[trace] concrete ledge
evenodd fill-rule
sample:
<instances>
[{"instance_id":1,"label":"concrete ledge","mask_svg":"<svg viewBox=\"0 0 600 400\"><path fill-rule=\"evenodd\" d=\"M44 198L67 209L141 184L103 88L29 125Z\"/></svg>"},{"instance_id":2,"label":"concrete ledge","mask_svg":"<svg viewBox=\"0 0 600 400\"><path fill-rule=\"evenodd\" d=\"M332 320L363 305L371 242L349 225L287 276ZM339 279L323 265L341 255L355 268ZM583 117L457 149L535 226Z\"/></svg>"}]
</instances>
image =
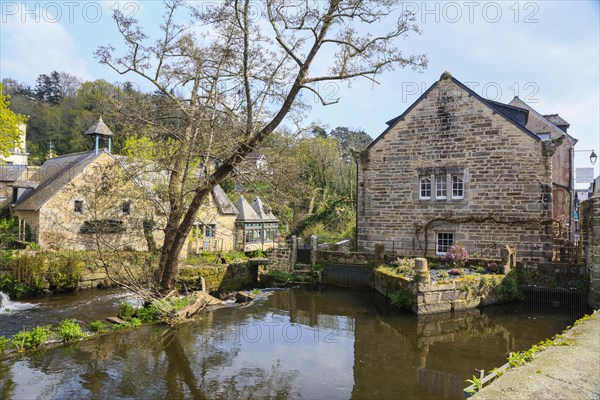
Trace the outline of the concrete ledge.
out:
<instances>
[{"instance_id":1,"label":"concrete ledge","mask_svg":"<svg viewBox=\"0 0 600 400\"><path fill-rule=\"evenodd\" d=\"M545 399L600 399L600 314L597 310L592 318L577 325L565 332L564 336L570 345L566 346L552 346L542 351L536 355L534 360L523 366L511 369L471 398L476 400L509 399L514 400Z\"/></svg>"}]
</instances>

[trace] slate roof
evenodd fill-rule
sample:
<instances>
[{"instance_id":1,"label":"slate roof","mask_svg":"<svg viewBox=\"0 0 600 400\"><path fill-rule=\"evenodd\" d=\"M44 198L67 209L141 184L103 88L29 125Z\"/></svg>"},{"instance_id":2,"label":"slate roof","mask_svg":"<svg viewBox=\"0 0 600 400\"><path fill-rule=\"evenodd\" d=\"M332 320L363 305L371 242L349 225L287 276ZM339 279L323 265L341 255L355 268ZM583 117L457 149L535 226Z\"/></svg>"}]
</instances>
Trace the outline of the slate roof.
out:
<instances>
[{"instance_id":1,"label":"slate roof","mask_svg":"<svg viewBox=\"0 0 600 400\"><path fill-rule=\"evenodd\" d=\"M35 190L31 190L23 194L13 209L17 211L37 211L56 194L84 170L89 165L104 153L95 154L94 150L93 152L78 153L52 158L46 161L30 179L31 181L40 183Z\"/></svg>"},{"instance_id":2,"label":"slate roof","mask_svg":"<svg viewBox=\"0 0 600 400\"><path fill-rule=\"evenodd\" d=\"M19 179L19 178L24 171L28 169L26 165L0 165L0 182L13 182Z\"/></svg>"},{"instance_id":3,"label":"slate roof","mask_svg":"<svg viewBox=\"0 0 600 400\"><path fill-rule=\"evenodd\" d=\"M247 202L243 196L239 196L241 197L235 202L235 206L238 211L238 216L236 220L246 222L262 222L261 218L256 212L252 206Z\"/></svg>"},{"instance_id":4,"label":"slate roof","mask_svg":"<svg viewBox=\"0 0 600 400\"><path fill-rule=\"evenodd\" d=\"M237 215L238 211L235 205L231 201L220 185L216 185L213 189L212 193L219 210L222 214Z\"/></svg>"},{"instance_id":5,"label":"slate roof","mask_svg":"<svg viewBox=\"0 0 600 400\"><path fill-rule=\"evenodd\" d=\"M553 124L558 127L566 133L566 129L570 127L570 123L565 120L557 114L549 114L547 115L543 115L544 119L545 118Z\"/></svg>"},{"instance_id":6,"label":"slate roof","mask_svg":"<svg viewBox=\"0 0 600 400\"><path fill-rule=\"evenodd\" d=\"M494 108L498 110L502 110L503 113L514 122L524 127L525 127L528 121L529 110L511 105L498 102L490 100L487 100L488 104Z\"/></svg>"},{"instance_id":7,"label":"slate roof","mask_svg":"<svg viewBox=\"0 0 600 400\"><path fill-rule=\"evenodd\" d=\"M257 215L261 218L263 222L278 222L278 220L272 213L270 207L264 205L261 199L257 195L253 200L251 204L252 208L256 211Z\"/></svg>"},{"instance_id":8,"label":"slate roof","mask_svg":"<svg viewBox=\"0 0 600 400\"><path fill-rule=\"evenodd\" d=\"M96 135L109 136L113 136L112 132L104 122L103 121L101 116L98 121L90 128L85 132L85 135Z\"/></svg>"}]
</instances>

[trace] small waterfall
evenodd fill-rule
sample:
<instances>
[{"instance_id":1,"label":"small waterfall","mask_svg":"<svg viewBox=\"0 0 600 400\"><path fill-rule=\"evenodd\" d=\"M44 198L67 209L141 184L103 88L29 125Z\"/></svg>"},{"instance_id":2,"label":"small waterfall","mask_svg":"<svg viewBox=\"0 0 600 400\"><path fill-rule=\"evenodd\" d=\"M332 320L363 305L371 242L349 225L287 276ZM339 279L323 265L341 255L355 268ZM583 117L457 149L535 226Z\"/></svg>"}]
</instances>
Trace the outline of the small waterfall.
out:
<instances>
[{"instance_id":1,"label":"small waterfall","mask_svg":"<svg viewBox=\"0 0 600 400\"><path fill-rule=\"evenodd\" d=\"M0 292L0 314L6 313L14 311L23 310L33 308L37 306L36 304L16 302L12 302L7 294L3 292Z\"/></svg>"}]
</instances>

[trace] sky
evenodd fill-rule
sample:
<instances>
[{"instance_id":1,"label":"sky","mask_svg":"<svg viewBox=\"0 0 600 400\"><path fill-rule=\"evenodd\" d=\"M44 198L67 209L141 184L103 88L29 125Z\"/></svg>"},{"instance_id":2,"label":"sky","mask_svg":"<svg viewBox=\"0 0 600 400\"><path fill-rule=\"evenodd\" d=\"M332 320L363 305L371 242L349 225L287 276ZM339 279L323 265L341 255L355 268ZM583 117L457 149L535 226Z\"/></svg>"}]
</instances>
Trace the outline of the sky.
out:
<instances>
[{"instance_id":1,"label":"sky","mask_svg":"<svg viewBox=\"0 0 600 400\"><path fill-rule=\"evenodd\" d=\"M429 60L428 68L423 73L404 68L378 76L378 85L366 80L354 81L350 84L335 84L320 88L321 94L340 99L337 104L324 107L315 101L307 117L332 129L338 126L361 128L375 138L386 128L385 122L401 114L446 70L483 97L508 103L516 94L542 114L559 114L570 123L569 134L578 139L575 156L575 167L590 167L590 149L600 156L600 1L405 1L400 6L414 11L422 33L409 35L401 44L404 54L426 54ZM160 1L43 1L29 2L0 0L0 78L10 78L33 85L37 76L54 70L68 72L85 80L104 79L110 82L131 81L97 62L92 54L98 46L111 43L117 47L120 43L111 14L115 8L140 20L150 31L158 26L163 10ZM600 175L600 160L595 165L594 177ZM215 1L204 1L207 6Z\"/></svg>"}]
</instances>

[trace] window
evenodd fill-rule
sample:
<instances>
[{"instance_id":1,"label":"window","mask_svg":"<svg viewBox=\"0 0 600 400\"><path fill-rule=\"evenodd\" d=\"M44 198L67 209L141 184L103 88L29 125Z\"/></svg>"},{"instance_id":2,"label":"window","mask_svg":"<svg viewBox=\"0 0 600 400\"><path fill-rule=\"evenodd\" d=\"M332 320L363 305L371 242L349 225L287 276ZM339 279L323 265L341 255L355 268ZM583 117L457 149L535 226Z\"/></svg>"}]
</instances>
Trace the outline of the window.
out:
<instances>
[{"instance_id":1,"label":"window","mask_svg":"<svg viewBox=\"0 0 600 400\"><path fill-rule=\"evenodd\" d=\"M78 213L82 213L83 211L83 201L79 200L75 200L74 203L74 212Z\"/></svg>"},{"instance_id":2,"label":"window","mask_svg":"<svg viewBox=\"0 0 600 400\"><path fill-rule=\"evenodd\" d=\"M431 177L427 176L422 176L420 179L420 198L423 199L430 199L431 197Z\"/></svg>"},{"instance_id":3,"label":"window","mask_svg":"<svg viewBox=\"0 0 600 400\"><path fill-rule=\"evenodd\" d=\"M261 234L262 230L261 225L260 223L246 223L245 226L245 243L254 243L261 242Z\"/></svg>"},{"instance_id":4,"label":"window","mask_svg":"<svg viewBox=\"0 0 600 400\"><path fill-rule=\"evenodd\" d=\"M130 214L131 208L131 201L125 201L122 205L122 212L125 214Z\"/></svg>"},{"instance_id":5,"label":"window","mask_svg":"<svg viewBox=\"0 0 600 400\"><path fill-rule=\"evenodd\" d=\"M278 224L276 223L266 223L264 229L264 240L267 242L273 241L277 237L278 231Z\"/></svg>"},{"instance_id":6,"label":"window","mask_svg":"<svg viewBox=\"0 0 600 400\"><path fill-rule=\"evenodd\" d=\"M435 177L436 185L436 199L446 199L447 197L447 179L446 175L438 175Z\"/></svg>"},{"instance_id":7,"label":"window","mask_svg":"<svg viewBox=\"0 0 600 400\"><path fill-rule=\"evenodd\" d=\"M454 234L452 233L438 233L437 235L436 252L437 255L445 255L449 248L454 242Z\"/></svg>"},{"instance_id":8,"label":"window","mask_svg":"<svg viewBox=\"0 0 600 400\"><path fill-rule=\"evenodd\" d=\"M464 186L463 179L461 175L452 175L452 198L455 199L460 199L464 198Z\"/></svg>"},{"instance_id":9,"label":"window","mask_svg":"<svg viewBox=\"0 0 600 400\"><path fill-rule=\"evenodd\" d=\"M216 225L214 224L207 224L209 225L204 225L204 229L205 233L204 237L207 238L215 238L216 229Z\"/></svg>"}]
</instances>

